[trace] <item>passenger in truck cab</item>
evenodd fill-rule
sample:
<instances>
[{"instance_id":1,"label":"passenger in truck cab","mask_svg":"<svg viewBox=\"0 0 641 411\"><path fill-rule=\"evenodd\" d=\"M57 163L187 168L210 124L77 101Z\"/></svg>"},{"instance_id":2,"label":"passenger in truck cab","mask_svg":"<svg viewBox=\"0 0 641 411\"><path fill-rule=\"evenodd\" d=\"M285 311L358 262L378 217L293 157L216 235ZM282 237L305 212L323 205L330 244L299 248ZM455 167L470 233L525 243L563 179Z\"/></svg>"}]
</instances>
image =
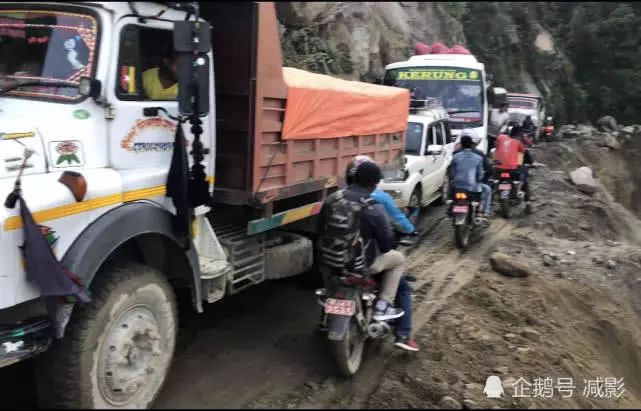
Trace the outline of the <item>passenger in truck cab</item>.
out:
<instances>
[{"instance_id":1,"label":"passenger in truck cab","mask_svg":"<svg viewBox=\"0 0 641 411\"><path fill-rule=\"evenodd\" d=\"M143 88L148 98L152 100L176 100L178 93L178 89L177 60L177 56L170 46L164 52L159 66L144 71L143 76Z\"/></svg>"}]
</instances>

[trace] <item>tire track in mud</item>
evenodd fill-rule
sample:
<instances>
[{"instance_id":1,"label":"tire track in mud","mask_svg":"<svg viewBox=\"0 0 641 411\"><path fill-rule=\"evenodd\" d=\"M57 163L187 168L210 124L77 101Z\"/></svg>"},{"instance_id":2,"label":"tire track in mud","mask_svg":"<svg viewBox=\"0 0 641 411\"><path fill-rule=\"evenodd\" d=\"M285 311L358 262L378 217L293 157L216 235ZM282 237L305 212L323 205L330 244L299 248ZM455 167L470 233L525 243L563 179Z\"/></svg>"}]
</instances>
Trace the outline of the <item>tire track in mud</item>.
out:
<instances>
[{"instance_id":1,"label":"tire track in mud","mask_svg":"<svg viewBox=\"0 0 641 411\"><path fill-rule=\"evenodd\" d=\"M429 324L429 320L444 306L450 296L460 289L473 278L488 251L498 242L508 236L515 226L502 219L494 219L489 227L482 232L481 238L476 238L468 251L463 252L455 248L452 229L447 218L431 218L430 227L422 231L417 244L405 249L409 262L407 272L416 276L416 282L412 284L414 291L414 314L413 321L414 333L418 335ZM369 343L359 373L352 378L331 376L313 390L303 387L295 388L290 394L280 398L264 399L254 405L258 407L313 408L359 408L368 407L368 400L379 387L384 373L391 361L411 361L413 355L394 348L389 339L382 341L373 341ZM427 234L433 234L430 239Z\"/></svg>"}]
</instances>

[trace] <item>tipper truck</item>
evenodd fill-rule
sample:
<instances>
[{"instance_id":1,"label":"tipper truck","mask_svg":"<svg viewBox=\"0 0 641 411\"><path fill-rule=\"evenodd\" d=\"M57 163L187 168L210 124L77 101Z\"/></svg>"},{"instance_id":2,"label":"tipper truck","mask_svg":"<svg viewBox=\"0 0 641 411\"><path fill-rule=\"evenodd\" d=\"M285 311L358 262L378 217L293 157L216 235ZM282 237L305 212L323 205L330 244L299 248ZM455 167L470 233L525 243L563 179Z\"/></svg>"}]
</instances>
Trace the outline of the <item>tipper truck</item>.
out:
<instances>
[{"instance_id":1,"label":"tipper truck","mask_svg":"<svg viewBox=\"0 0 641 411\"><path fill-rule=\"evenodd\" d=\"M205 3L133 2L18 2L0 4L0 312L0 367L35 356L38 401L45 406L79 408L146 408L152 405L170 368L178 327L178 300L202 313L203 302L212 303L263 281L306 273L313 265L314 216L319 212L323 199L341 185L347 163L357 154L370 155L384 167L400 167L404 147L410 93L404 89L346 81L283 67L274 4L267 2Z\"/></svg>"}]
</instances>

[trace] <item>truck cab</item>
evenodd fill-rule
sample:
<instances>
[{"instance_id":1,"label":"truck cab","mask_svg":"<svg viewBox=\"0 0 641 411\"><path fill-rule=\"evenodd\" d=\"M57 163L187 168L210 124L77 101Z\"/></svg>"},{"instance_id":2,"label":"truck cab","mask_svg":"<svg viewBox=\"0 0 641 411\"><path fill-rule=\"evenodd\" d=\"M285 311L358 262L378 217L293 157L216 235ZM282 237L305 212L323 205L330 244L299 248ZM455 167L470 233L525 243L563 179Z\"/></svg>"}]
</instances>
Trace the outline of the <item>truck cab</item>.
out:
<instances>
[{"instance_id":1,"label":"truck cab","mask_svg":"<svg viewBox=\"0 0 641 411\"><path fill-rule=\"evenodd\" d=\"M541 137L542 132L543 134L546 119L545 114L545 108L542 96L534 94L512 93L507 93L508 113L513 114L513 118L518 121L518 119L523 120L527 115L531 116L533 122L537 129L535 139L537 142Z\"/></svg>"},{"instance_id":2,"label":"truck cab","mask_svg":"<svg viewBox=\"0 0 641 411\"><path fill-rule=\"evenodd\" d=\"M447 111L433 98L430 104L426 104L422 107L412 108L408 120L406 143L404 158L404 167L396 172L386 173L383 181L379 184L379 188L390 194L399 208L407 208L411 209L427 206L434 201L442 197L447 190L447 183L446 170L450 163L453 150L454 142L450 129L450 124Z\"/></svg>"}]
</instances>

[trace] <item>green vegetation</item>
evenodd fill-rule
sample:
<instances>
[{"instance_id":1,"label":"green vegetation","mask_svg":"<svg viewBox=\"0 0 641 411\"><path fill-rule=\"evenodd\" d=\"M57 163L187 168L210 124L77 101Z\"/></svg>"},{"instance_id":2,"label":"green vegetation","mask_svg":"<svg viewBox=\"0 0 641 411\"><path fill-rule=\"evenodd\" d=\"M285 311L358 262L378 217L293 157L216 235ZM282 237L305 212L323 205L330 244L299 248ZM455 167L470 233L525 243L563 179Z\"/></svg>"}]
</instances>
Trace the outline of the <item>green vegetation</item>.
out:
<instances>
[{"instance_id":1,"label":"green vegetation","mask_svg":"<svg viewBox=\"0 0 641 411\"><path fill-rule=\"evenodd\" d=\"M630 2L572 2L560 3L538 2L466 2L462 3L447 3L446 9L463 22L468 47L483 62L494 75L497 83L515 91L522 91L523 85L519 75L522 70L531 74L536 84L550 104L553 113L560 122L594 120L603 115L611 114L624 123L638 121L636 109L641 106L641 4ZM549 54L536 48L534 44L541 27L549 31L555 42L555 51Z\"/></svg>"}]
</instances>

